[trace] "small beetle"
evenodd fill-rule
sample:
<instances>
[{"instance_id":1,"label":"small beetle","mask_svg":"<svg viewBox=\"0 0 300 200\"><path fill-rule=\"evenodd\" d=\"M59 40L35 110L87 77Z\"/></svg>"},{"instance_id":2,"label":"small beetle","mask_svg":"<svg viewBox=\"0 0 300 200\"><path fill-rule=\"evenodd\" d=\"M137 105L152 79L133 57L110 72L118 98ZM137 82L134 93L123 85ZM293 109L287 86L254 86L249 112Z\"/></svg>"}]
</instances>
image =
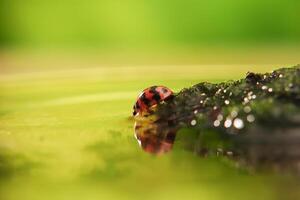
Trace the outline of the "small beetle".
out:
<instances>
[{"instance_id":1,"label":"small beetle","mask_svg":"<svg viewBox=\"0 0 300 200\"><path fill-rule=\"evenodd\" d=\"M143 91L138 97L138 98L133 108L133 114L134 116L138 114L139 113L141 113L149 111L149 108L160 103L160 102L165 101L173 97L173 92L168 88L164 86L153 86L143 90Z\"/></svg>"}]
</instances>

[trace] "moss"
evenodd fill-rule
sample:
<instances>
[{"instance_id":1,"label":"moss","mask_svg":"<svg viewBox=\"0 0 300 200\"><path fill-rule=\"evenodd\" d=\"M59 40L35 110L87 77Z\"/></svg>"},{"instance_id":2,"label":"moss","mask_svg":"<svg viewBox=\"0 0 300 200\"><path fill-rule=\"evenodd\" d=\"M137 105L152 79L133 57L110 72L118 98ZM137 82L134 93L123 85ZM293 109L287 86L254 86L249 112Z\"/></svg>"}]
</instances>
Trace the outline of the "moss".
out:
<instances>
[{"instance_id":1,"label":"moss","mask_svg":"<svg viewBox=\"0 0 300 200\"><path fill-rule=\"evenodd\" d=\"M169 128L174 130L174 125L179 131L177 133L175 143L176 148L180 147L197 153L201 155L218 155L221 153L227 155L233 155L243 162L251 163L258 167L261 163L275 165L280 168L288 167L300 172L297 162L300 161L300 152L298 146L300 143L300 65L290 68L284 68L276 70L270 73L260 74L248 72L246 77L243 79L215 84L204 82L182 90L170 101L160 105L155 113L159 119L155 123L158 128L162 124L169 124Z\"/></svg>"}]
</instances>

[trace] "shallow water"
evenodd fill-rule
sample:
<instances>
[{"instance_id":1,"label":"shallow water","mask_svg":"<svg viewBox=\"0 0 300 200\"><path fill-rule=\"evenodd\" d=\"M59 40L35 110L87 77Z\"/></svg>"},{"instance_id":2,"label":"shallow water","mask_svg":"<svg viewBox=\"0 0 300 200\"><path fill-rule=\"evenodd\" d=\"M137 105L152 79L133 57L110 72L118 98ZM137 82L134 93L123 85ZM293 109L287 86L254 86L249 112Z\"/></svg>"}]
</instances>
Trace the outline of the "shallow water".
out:
<instances>
[{"instance_id":1,"label":"shallow water","mask_svg":"<svg viewBox=\"0 0 300 200\"><path fill-rule=\"evenodd\" d=\"M297 59L298 51L287 52L286 57L294 55L292 60L273 60L274 65L224 65L223 59L218 61L223 65L204 65L187 57L177 56L183 59L181 65L137 65L124 64L124 60L114 59L122 64L110 66L98 60L94 60L89 56L81 61L79 55L68 60L63 58L64 55L40 57L40 52L36 55L27 54L22 56L13 54L2 56L0 82L0 200L27 199L31 200L50 199L131 199L219 199L295 199L300 196L298 180L288 174L253 173L222 157L212 157L200 158L194 155L193 151L187 151L181 146L192 147L188 143L196 140L183 139L190 134L198 135L188 129L178 130L172 150L168 153L158 156L147 154L140 149L132 133L133 121L130 117L132 105L139 91L151 85L160 84L170 86L175 92L183 88L205 81L217 83L231 79L236 80L244 76L248 71L265 72L272 70L280 63L294 63ZM260 53L260 57L265 59L264 64L271 58ZM248 55L247 59L238 62L252 61L253 57ZM228 62L240 57L236 55L228 58ZM275 55L268 50L268 55ZM215 60L215 53L210 60ZM131 60L137 60L135 55ZM189 59L190 65L186 64Z\"/></svg>"}]
</instances>

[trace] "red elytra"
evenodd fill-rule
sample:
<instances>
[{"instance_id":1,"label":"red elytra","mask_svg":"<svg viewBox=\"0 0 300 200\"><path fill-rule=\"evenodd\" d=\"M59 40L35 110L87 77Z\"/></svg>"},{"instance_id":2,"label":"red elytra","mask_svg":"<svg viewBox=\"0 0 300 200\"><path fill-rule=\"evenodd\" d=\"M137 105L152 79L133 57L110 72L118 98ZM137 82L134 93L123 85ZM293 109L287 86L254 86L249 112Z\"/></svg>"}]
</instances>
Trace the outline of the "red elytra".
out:
<instances>
[{"instance_id":1,"label":"red elytra","mask_svg":"<svg viewBox=\"0 0 300 200\"><path fill-rule=\"evenodd\" d=\"M160 103L160 102L165 101L171 97L173 96L173 91L168 88L164 86L153 86L143 90L141 94L139 95L135 104L133 108L134 109L133 114L134 116L138 114L138 113L142 113L149 110L149 108Z\"/></svg>"}]
</instances>

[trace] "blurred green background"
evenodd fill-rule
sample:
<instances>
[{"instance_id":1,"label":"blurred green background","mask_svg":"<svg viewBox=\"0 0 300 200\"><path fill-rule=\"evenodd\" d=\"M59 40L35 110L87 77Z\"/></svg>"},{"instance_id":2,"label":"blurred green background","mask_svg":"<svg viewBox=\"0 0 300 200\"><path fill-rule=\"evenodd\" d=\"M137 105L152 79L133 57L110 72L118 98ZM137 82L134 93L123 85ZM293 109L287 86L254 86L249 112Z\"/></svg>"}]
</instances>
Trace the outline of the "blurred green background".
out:
<instances>
[{"instance_id":1,"label":"blurred green background","mask_svg":"<svg viewBox=\"0 0 300 200\"><path fill-rule=\"evenodd\" d=\"M1 0L0 5L0 41L1 46L46 47L99 47L103 48L112 47L125 48L134 47L188 45L194 46L201 45L237 45L253 43L258 44L269 44L276 43L299 44L300 40L299 12L300 2L296 0L249 0L245 1L231 0L214 0L210 1L188 0L183 1L179 0L84 0Z\"/></svg>"},{"instance_id":2,"label":"blurred green background","mask_svg":"<svg viewBox=\"0 0 300 200\"><path fill-rule=\"evenodd\" d=\"M161 156L153 156L142 151L135 140L133 131L132 106L141 90L152 85L163 84L177 92L184 88L203 81L218 82L242 78L248 71L265 72L284 66L291 66L300 62L300 0L251 0L246 1L230 0L215 0L209 1L183 0L85 0L0 0L0 200L39 199L226 199L299 199L299 181L288 174L275 174L268 172L254 173L250 170L238 167L234 162L221 158L200 158L179 148L168 154Z\"/></svg>"}]
</instances>

